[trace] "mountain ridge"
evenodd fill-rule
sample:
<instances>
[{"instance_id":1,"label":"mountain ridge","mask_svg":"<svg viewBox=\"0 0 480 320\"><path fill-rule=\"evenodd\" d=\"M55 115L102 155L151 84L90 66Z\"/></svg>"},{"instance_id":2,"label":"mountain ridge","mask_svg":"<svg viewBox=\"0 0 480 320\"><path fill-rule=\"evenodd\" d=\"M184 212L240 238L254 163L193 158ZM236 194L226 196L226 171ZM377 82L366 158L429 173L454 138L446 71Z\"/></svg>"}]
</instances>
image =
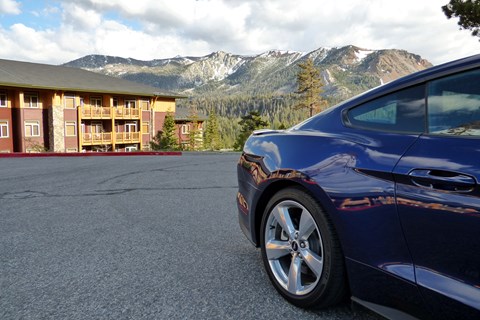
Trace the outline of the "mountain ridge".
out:
<instances>
[{"instance_id":1,"label":"mountain ridge","mask_svg":"<svg viewBox=\"0 0 480 320\"><path fill-rule=\"evenodd\" d=\"M164 59L143 60L101 55L90 55L65 63L64 66L80 68L142 83L181 94L200 96L207 94L221 95L242 94L256 95L269 93L278 94L289 94L296 90L297 63L309 58L313 59L314 63L321 71L321 75L324 82L324 95L340 99L344 99L373 87L393 80L397 78L432 66L432 64L418 55L399 49L388 49L372 50L349 45L349 46L330 48L319 48L310 52L271 50L255 55L241 55L218 51L200 57L188 56L180 56Z\"/></svg>"},{"instance_id":2,"label":"mountain ridge","mask_svg":"<svg viewBox=\"0 0 480 320\"><path fill-rule=\"evenodd\" d=\"M324 83L322 96L330 106L357 94L410 73L430 67L432 64L418 55L397 49L370 50L354 46L331 48L319 48L310 52L271 50L255 55L241 55L218 51L200 57L188 56L144 61L132 58L97 55L90 55L68 62L64 66L80 68L145 84L188 97L190 99L177 99L177 107L192 108L209 115L213 110L218 115L218 129L222 147L227 149L232 148L241 130L240 118L253 110L259 111L263 118L267 120L273 129L286 128L303 120L309 116L305 110L294 108L298 104L297 85L298 64L310 57L321 72L321 77Z\"/></svg>"}]
</instances>

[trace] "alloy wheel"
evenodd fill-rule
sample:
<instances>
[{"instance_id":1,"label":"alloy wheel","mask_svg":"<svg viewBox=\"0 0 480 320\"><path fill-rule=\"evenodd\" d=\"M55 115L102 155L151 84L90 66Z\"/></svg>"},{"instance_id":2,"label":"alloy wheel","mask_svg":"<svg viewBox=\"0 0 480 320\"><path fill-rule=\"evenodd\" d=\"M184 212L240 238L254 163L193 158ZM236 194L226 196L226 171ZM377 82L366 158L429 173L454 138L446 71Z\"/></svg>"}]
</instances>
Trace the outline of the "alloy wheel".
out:
<instances>
[{"instance_id":1,"label":"alloy wheel","mask_svg":"<svg viewBox=\"0 0 480 320\"><path fill-rule=\"evenodd\" d=\"M280 285L291 294L299 296L305 295L314 290L322 275L324 261L323 258L323 241L317 225L312 215L306 208L296 201L286 200L279 203L270 211L267 222L265 225L265 250L270 268L275 278Z\"/></svg>"}]
</instances>

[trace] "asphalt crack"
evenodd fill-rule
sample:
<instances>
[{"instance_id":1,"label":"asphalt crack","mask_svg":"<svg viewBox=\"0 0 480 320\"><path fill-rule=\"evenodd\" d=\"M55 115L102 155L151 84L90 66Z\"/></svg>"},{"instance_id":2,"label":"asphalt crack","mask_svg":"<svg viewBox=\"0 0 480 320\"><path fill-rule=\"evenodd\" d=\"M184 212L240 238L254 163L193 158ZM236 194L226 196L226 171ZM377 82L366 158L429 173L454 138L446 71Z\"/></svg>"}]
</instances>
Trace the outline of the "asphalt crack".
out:
<instances>
[{"instance_id":1,"label":"asphalt crack","mask_svg":"<svg viewBox=\"0 0 480 320\"><path fill-rule=\"evenodd\" d=\"M16 192L9 192L0 194L0 199L6 199L23 200L35 198L76 197L92 197L124 194L136 191L170 191L193 190L201 190L224 189L237 189L239 186L211 186L207 187L175 187L153 188L132 188L112 189L94 190L90 192L86 193L66 194L51 194L44 192L33 191L29 190Z\"/></svg>"}]
</instances>

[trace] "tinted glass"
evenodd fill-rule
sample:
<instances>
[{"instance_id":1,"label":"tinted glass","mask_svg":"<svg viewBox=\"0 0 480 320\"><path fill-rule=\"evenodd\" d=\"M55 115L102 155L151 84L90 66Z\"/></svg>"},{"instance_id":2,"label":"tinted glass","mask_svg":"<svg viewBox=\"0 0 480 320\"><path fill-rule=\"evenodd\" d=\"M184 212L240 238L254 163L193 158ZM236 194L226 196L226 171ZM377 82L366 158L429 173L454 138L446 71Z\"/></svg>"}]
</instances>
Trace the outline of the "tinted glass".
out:
<instances>
[{"instance_id":1,"label":"tinted glass","mask_svg":"<svg viewBox=\"0 0 480 320\"><path fill-rule=\"evenodd\" d=\"M368 129L398 132L410 132L417 133L424 132L425 122L424 85L402 90L374 100L359 106L353 109L348 112L348 119L352 125Z\"/></svg>"},{"instance_id":2,"label":"tinted glass","mask_svg":"<svg viewBox=\"0 0 480 320\"><path fill-rule=\"evenodd\" d=\"M429 84L428 103L428 122L429 132L435 134L480 136L480 70L477 69L452 76L433 81Z\"/></svg>"}]
</instances>

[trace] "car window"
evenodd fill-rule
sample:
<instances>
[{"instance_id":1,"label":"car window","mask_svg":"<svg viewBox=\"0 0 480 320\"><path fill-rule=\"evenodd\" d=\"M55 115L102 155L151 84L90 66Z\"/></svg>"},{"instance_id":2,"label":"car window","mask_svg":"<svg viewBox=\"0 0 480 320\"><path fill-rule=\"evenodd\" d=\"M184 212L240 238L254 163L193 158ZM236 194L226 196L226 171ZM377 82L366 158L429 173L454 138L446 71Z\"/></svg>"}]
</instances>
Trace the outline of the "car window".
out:
<instances>
[{"instance_id":1,"label":"car window","mask_svg":"<svg viewBox=\"0 0 480 320\"><path fill-rule=\"evenodd\" d=\"M347 117L351 125L374 130L380 130L396 132L407 132L420 133L425 131L425 119L424 86L422 85L401 90L396 92L371 101L349 110Z\"/></svg>"},{"instance_id":2,"label":"car window","mask_svg":"<svg viewBox=\"0 0 480 320\"><path fill-rule=\"evenodd\" d=\"M428 131L432 134L436 134L470 136L480 136L480 69L478 69L433 81L429 84L428 95Z\"/></svg>"}]
</instances>

